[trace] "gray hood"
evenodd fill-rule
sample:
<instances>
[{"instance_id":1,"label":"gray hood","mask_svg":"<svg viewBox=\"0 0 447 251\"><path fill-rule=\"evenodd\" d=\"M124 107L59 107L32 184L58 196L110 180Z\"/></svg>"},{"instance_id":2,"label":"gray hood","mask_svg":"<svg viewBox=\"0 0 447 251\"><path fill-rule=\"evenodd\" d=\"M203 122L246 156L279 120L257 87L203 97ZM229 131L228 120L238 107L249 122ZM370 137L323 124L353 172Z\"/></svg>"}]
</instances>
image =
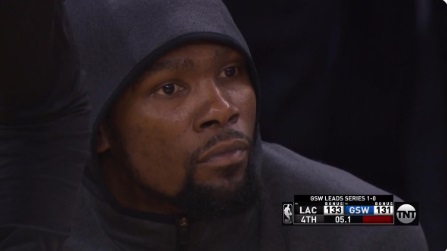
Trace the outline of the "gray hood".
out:
<instances>
[{"instance_id":1,"label":"gray hood","mask_svg":"<svg viewBox=\"0 0 447 251\"><path fill-rule=\"evenodd\" d=\"M110 196L103 183L99 170L94 149L96 128L112 102L117 98L127 85L137 80L150 64L154 63L158 58L169 51L186 43L197 41L207 41L216 42L230 46L242 52L247 58L248 67L257 98L259 98L259 85L256 73L247 44L234 23L225 5L219 0L155 0L151 1L135 0L78 0L66 2L67 11L73 30L74 38L80 52L80 57L82 72L82 80L88 88L92 106L91 123L93 134L91 144L92 160L86 170L86 175L92 183L94 192L98 197ZM254 141L255 150L251 156L251 168L258 170L261 155L259 130L257 125ZM259 115L259 101L256 109Z\"/></svg>"},{"instance_id":2,"label":"gray hood","mask_svg":"<svg viewBox=\"0 0 447 251\"><path fill-rule=\"evenodd\" d=\"M92 103L91 124L95 124L109 105L118 95L126 85L135 81L145 68L166 52L182 44L198 40L215 41L229 45L239 50L245 54L249 62L252 80L255 86L255 91L258 96L258 82L247 44L234 23L228 11L222 2L218 0L157 0L153 1L131 0L79 0L67 2L67 8L76 41L79 47L81 58L81 65L83 72L83 80L90 89L90 96Z\"/></svg>"}]
</instances>

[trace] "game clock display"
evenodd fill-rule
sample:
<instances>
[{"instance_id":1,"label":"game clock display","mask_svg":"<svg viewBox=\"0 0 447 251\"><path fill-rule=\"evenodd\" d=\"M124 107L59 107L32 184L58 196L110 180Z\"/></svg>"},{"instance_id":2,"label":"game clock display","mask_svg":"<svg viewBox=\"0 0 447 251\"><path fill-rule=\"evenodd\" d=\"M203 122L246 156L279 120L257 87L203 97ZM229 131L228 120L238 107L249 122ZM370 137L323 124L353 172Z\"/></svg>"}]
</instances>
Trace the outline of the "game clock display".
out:
<instances>
[{"instance_id":1,"label":"game clock display","mask_svg":"<svg viewBox=\"0 0 447 251\"><path fill-rule=\"evenodd\" d=\"M294 195L294 202L283 202L283 225L383 225L418 225L417 203L412 203L394 202L393 195Z\"/></svg>"}]
</instances>

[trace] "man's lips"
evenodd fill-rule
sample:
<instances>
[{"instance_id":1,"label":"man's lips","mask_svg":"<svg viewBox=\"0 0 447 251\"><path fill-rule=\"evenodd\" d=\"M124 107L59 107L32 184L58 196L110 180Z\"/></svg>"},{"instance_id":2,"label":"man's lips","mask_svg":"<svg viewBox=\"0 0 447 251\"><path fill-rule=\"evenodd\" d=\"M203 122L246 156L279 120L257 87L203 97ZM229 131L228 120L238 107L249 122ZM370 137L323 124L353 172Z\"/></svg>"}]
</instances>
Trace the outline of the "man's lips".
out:
<instances>
[{"instance_id":1,"label":"man's lips","mask_svg":"<svg viewBox=\"0 0 447 251\"><path fill-rule=\"evenodd\" d=\"M241 139L230 139L217 144L206 151L200 155L198 159L198 163L205 163L226 164L230 164L234 163L239 162L243 160L246 152L249 147L249 143L245 140Z\"/></svg>"}]
</instances>

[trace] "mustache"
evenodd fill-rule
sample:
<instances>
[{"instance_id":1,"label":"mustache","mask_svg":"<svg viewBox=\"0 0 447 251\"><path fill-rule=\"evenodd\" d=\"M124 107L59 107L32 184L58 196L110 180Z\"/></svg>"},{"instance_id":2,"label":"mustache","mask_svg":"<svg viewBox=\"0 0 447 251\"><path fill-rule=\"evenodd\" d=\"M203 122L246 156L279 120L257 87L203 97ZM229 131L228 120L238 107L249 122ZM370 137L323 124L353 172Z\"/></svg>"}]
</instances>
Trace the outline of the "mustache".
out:
<instances>
[{"instance_id":1,"label":"mustache","mask_svg":"<svg viewBox=\"0 0 447 251\"><path fill-rule=\"evenodd\" d=\"M243 140L247 142L249 146L249 148L251 148L253 143L251 138L245 134L239 131L232 129L224 129L224 130L219 132L219 133L212 137L201 147L200 147L193 152L192 155L191 161L196 162L198 157L201 153L206 151L213 147L221 142L232 139L239 139Z\"/></svg>"}]
</instances>

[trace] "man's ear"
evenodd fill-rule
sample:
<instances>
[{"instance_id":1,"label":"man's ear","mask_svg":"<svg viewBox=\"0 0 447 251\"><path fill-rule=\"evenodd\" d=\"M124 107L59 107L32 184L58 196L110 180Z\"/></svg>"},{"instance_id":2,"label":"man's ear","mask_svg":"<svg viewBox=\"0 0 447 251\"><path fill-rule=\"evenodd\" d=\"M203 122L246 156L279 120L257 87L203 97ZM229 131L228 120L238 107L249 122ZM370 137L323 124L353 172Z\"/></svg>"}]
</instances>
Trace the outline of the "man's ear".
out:
<instances>
[{"instance_id":1,"label":"man's ear","mask_svg":"<svg viewBox=\"0 0 447 251\"><path fill-rule=\"evenodd\" d=\"M99 153L103 153L110 149L110 136L107 125L106 126L104 122L101 122L99 126L97 131L96 146L96 152Z\"/></svg>"}]
</instances>

